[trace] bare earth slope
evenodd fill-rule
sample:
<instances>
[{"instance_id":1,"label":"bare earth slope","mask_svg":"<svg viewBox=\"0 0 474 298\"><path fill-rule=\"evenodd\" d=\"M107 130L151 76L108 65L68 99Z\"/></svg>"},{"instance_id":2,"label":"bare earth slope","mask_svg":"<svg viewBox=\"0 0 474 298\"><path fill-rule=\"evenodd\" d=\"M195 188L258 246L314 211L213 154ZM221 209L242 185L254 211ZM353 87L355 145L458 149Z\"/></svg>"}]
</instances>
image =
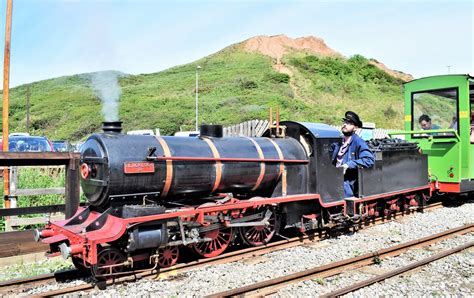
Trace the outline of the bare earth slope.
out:
<instances>
[{"instance_id":1,"label":"bare earth slope","mask_svg":"<svg viewBox=\"0 0 474 298\"><path fill-rule=\"evenodd\" d=\"M274 58L274 67L277 71L291 75L293 73L287 67L282 64L281 60L284 55L292 51L302 51L319 56L326 57L333 57L344 58L344 56L331 48L325 43L323 39L312 36L302 37L293 39L285 35L276 35L272 36L259 36L253 37L242 42L241 44L244 50L248 52L257 52L270 57ZM390 69L388 67L374 59L370 59L370 63L383 70L392 76L400 79L404 81L408 81L414 79L411 75L398 71Z\"/></svg>"}]
</instances>

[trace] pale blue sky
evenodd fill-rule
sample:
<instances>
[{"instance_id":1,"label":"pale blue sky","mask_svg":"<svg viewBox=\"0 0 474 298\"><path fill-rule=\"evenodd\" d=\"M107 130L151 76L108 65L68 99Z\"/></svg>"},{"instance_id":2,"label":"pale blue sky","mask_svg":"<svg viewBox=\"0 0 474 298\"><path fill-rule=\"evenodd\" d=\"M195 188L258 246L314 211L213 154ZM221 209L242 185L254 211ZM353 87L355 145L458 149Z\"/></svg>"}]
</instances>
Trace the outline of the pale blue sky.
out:
<instances>
[{"instance_id":1,"label":"pale blue sky","mask_svg":"<svg viewBox=\"0 0 474 298\"><path fill-rule=\"evenodd\" d=\"M291 37L312 35L323 38L329 46L347 56L358 54L381 61L389 67L412 74L416 77L447 73L447 66L451 64L451 73L474 73L473 61L474 41L473 1L269 1L207 1L81 0L14 0L12 41L11 86L58 76L102 70L112 69L134 74L160 71L175 65L191 62L228 46L256 35L268 35L285 34ZM3 46L6 1L1 0L1 38Z\"/></svg>"}]
</instances>

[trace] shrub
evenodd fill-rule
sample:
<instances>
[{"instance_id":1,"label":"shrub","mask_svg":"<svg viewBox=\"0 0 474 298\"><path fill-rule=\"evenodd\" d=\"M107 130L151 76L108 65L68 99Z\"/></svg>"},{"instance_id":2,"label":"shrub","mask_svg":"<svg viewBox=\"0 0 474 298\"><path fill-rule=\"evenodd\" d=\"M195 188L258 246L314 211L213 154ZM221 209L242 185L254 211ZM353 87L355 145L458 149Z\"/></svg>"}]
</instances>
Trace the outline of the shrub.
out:
<instances>
[{"instance_id":1,"label":"shrub","mask_svg":"<svg viewBox=\"0 0 474 298\"><path fill-rule=\"evenodd\" d=\"M273 73L269 73L265 76L268 81L276 83L288 83L290 79L290 77L288 74L284 73L272 72Z\"/></svg>"},{"instance_id":2,"label":"shrub","mask_svg":"<svg viewBox=\"0 0 474 298\"><path fill-rule=\"evenodd\" d=\"M383 112L385 116L385 117L390 118L395 118L397 116L397 112L391 107L393 106L389 106L388 108L383 111Z\"/></svg>"},{"instance_id":3,"label":"shrub","mask_svg":"<svg viewBox=\"0 0 474 298\"><path fill-rule=\"evenodd\" d=\"M254 81L250 80L244 80L243 82L242 80L240 84L241 88L246 89L253 89L258 88L258 84Z\"/></svg>"}]
</instances>

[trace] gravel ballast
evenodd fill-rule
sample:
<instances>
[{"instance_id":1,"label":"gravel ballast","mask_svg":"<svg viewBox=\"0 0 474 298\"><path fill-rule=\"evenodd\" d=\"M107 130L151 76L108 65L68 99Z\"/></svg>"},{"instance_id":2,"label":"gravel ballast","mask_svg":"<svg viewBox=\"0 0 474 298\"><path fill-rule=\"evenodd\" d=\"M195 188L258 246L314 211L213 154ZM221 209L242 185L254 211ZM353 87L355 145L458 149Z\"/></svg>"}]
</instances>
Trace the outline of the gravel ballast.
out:
<instances>
[{"instance_id":1,"label":"gravel ballast","mask_svg":"<svg viewBox=\"0 0 474 298\"><path fill-rule=\"evenodd\" d=\"M88 296L178 296L203 296L278 277L371 252L474 222L474 200L457 207L446 207L429 212L416 214L364 229L355 233L347 234L306 245L295 247L232 263L205 267L175 275L167 279L146 279L135 282L109 287L105 290L79 293ZM440 260L425 267L415 274L392 278L383 283L374 285L350 294L355 296L378 295L387 291L393 295L451 295L474 296L472 275L474 267L472 249ZM330 278L301 282L281 290L276 296L314 295L326 293L361 280L374 276L373 272L354 271ZM383 260L381 264L371 266L380 271L392 269L425 257L440 250L434 246L427 250L422 249L411 251L397 258ZM469 234L446 241L438 245L446 245L445 249L473 240L474 236ZM32 295L51 290L50 285L32 290L26 293ZM448 280L440 275L444 267L450 269L444 273L454 277ZM407 280L406 286L401 287L397 279ZM436 280L443 280L444 286L435 287ZM384 286L387 288L374 288L378 286Z\"/></svg>"}]
</instances>

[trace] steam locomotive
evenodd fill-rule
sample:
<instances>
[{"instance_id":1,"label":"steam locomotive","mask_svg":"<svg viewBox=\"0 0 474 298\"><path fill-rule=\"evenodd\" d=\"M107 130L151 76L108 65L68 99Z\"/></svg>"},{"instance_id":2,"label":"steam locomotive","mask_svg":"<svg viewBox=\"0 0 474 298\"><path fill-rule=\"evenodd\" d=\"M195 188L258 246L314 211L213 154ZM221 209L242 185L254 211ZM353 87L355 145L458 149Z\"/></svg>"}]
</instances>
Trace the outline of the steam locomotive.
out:
<instances>
[{"instance_id":1,"label":"steam locomotive","mask_svg":"<svg viewBox=\"0 0 474 298\"><path fill-rule=\"evenodd\" d=\"M286 121L270 127L261 138L235 137L223 137L221 126L203 126L198 137L163 137L128 135L121 134L120 122L105 123L103 133L91 135L83 147L81 155L81 185L90 205L81 207L72 218L47 224L44 229L35 231L35 238L51 245L49 255L71 258L76 267L89 271L97 278L107 278L122 274L127 271L147 270L173 266L178 260L180 251L192 250L202 257L213 257L223 253L235 240L251 246L264 245L286 228L304 231L317 228L351 225L380 216L390 217L395 212L416 209L423 205L435 194L468 194L474 192L474 147L472 127L474 120L474 78L468 75L445 75L417 79L405 84L405 130L394 134L404 134L406 141L391 139L371 141L369 145L375 155L375 166L370 169L358 169L357 197L343 198L343 170L332 165L331 144L342 141L339 131L327 125ZM429 115L442 129L421 130L418 121L422 115Z\"/></svg>"},{"instance_id":2,"label":"steam locomotive","mask_svg":"<svg viewBox=\"0 0 474 298\"><path fill-rule=\"evenodd\" d=\"M303 231L337 225L349 225L382 215L389 216L397 211L419 208L430 194L430 185L428 175L427 156L420 153L416 144L391 140L370 143L377 159L373 169L359 169L358 197L343 198L343 170L332 165L331 144L342 141L340 132L329 125L286 121L272 127L261 137L223 137L221 125L203 125L198 137L181 137L126 135L121 133L120 122L104 123L103 132L90 136L83 146L81 154L81 185L90 205L81 207L71 219L49 223L44 229L35 231L35 237L50 245L50 256L61 255L65 258L71 257L76 267L91 271L98 279L119 275L129 270L147 270L172 266L178 261L180 251L191 249L202 257L213 257L222 253L237 239L249 246L264 245L283 230L292 228Z\"/></svg>"}]
</instances>

